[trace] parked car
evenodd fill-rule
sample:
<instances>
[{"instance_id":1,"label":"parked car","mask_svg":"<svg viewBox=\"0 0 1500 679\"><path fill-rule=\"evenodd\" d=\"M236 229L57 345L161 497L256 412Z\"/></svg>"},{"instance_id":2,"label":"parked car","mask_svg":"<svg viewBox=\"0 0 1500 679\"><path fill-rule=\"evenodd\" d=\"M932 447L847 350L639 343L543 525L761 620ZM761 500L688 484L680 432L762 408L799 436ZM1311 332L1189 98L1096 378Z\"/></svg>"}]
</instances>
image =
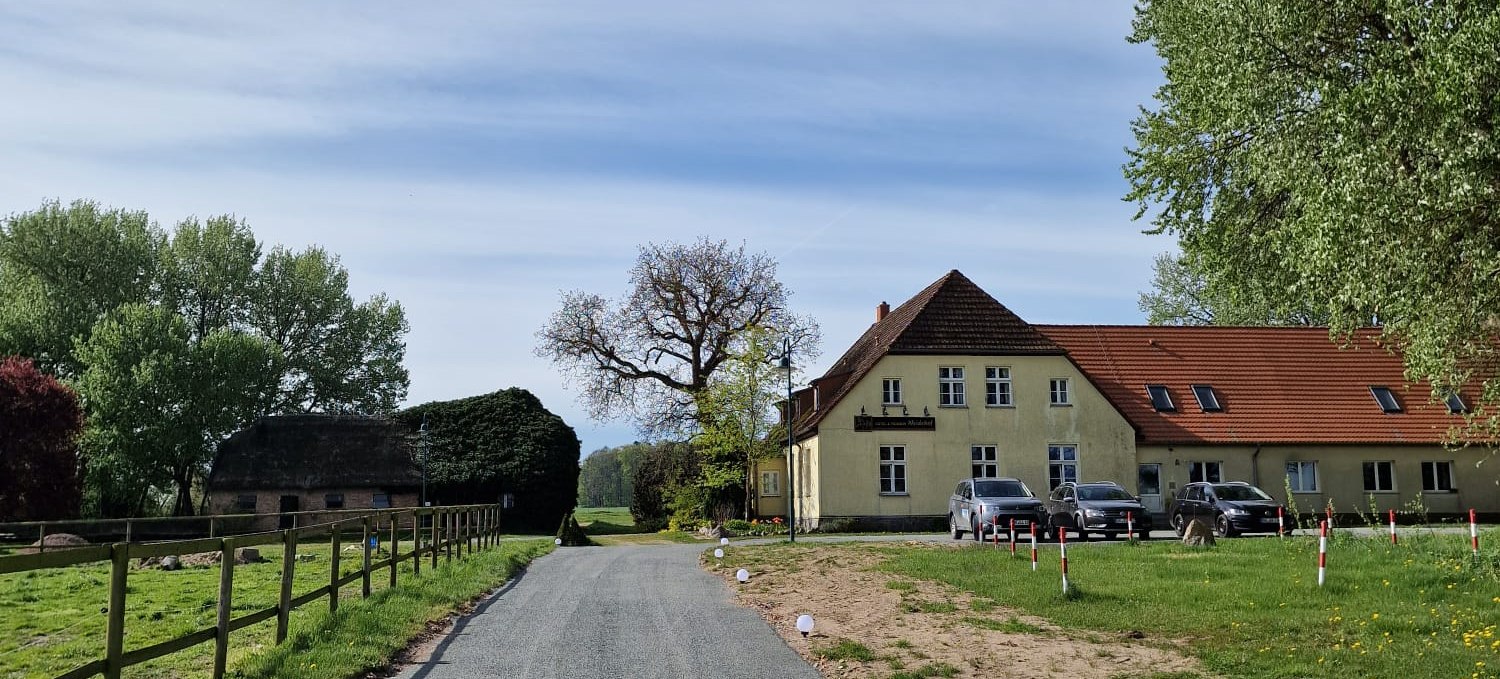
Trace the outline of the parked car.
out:
<instances>
[{"instance_id":1,"label":"parked car","mask_svg":"<svg viewBox=\"0 0 1500 679\"><path fill-rule=\"evenodd\" d=\"M1242 533L1274 533L1278 531L1278 503L1261 489L1244 482L1211 483L1194 481L1177 490L1170 516L1171 525L1180 537L1185 531L1188 523L1196 518L1209 523L1217 537L1227 537ZM1288 520L1286 530L1289 534L1293 528Z\"/></svg>"},{"instance_id":2,"label":"parked car","mask_svg":"<svg viewBox=\"0 0 1500 679\"><path fill-rule=\"evenodd\" d=\"M1148 539L1151 526L1150 514L1137 498L1115 482L1063 483L1051 493L1046 503L1049 539L1056 531L1075 530L1081 540L1087 540L1091 532L1097 532L1110 539L1133 528L1136 534L1143 539Z\"/></svg>"},{"instance_id":3,"label":"parked car","mask_svg":"<svg viewBox=\"0 0 1500 679\"><path fill-rule=\"evenodd\" d=\"M961 539L964 533L971 533L976 540L983 540L987 532L993 532L995 524L1008 531L1011 519L1015 519L1017 530L1029 530L1033 523L1045 525L1042 503L1022 481L1012 478L969 478L959 483L949 501L949 522L952 539Z\"/></svg>"}]
</instances>

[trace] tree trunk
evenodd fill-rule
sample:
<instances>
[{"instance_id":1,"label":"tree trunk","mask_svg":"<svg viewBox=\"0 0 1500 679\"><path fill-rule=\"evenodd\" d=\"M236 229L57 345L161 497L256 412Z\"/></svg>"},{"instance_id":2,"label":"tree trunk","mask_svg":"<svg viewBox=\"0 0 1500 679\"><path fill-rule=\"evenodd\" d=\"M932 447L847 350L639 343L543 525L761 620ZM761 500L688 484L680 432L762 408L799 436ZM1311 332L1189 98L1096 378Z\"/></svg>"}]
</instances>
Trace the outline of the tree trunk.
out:
<instances>
[{"instance_id":1,"label":"tree trunk","mask_svg":"<svg viewBox=\"0 0 1500 679\"><path fill-rule=\"evenodd\" d=\"M192 472L191 468L180 469L175 475L177 491L173 516L195 516L191 494L192 478Z\"/></svg>"}]
</instances>

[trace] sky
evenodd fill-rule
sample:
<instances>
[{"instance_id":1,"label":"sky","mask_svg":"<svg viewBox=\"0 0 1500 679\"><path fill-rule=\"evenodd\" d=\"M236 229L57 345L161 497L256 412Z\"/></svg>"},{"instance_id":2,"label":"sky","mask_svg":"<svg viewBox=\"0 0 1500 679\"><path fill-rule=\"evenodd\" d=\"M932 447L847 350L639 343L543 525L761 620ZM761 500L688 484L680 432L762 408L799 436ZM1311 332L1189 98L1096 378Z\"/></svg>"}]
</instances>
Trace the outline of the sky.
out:
<instances>
[{"instance_id":1,"label":"sky","mask_svg":"<svg viewBox=\"0 0 1500 679\"><path fill-rule=\"evenodd\" d=\"M1152 257L1175 247L1169 237L1143 234L1121 172L1132 139L1128 125L1161 82L1160 60L1149 46L1128 44L1132 3L1094 0L923 2L848 1L727 3L665 2L203 3L142 1L3 3L0 15L0 215L32 210L48 199L92 199L107 205L147 211L165 227L187 216L238 215L268 244L321 245L340 255L357 298L384 291L404 305L408 318L409 404L471 396L513 386L529 389L577 430L585 452L637 439L630 421L591 421L554 366L534 355L535 333L569 289L622 297L640 244L713 237L775 256L795 311L815 317L824 332L822 355L801 365L819 375L868 327L881 300L897 305L951 269L959 269L1023 318L1036 323L1142 323L1136 296L1149 286Z\"/></svg>"}]
</instances>

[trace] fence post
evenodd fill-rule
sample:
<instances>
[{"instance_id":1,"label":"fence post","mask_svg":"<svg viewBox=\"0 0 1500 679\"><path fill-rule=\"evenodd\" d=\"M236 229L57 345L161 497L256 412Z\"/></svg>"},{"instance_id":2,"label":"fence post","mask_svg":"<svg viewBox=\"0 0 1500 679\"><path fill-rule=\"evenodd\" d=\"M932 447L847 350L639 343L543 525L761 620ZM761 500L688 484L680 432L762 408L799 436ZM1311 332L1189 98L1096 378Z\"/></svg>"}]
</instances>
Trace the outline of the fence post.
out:
<instances>
[{"instance_id":1,"label":"fence post","mask_svg":"<svg viewBox=\"0 0 1500 679\"><path fill-rule=\"evenodd\" d=\"M127 579L129 568L128 543L116 543L111 546L111 566L109 596L107 615L106 660L104 675L107 679L119 679L122 670L121 661L123 654L123 642L125 615Z\"/></svg>"},{"instance_id":2,"label":"fence post","mask_svg":"<svg viewBox=\"0 0 1500 679\"><path fill-rule=\"evenodd\" d=\"M217 533L216 531L217 525L216 518L210 515L209 520L209 538L217 537Z\"/></svg>"},{"instance_id":3,"label":"fence post","mask_svg":"<svg viewBox=\"0 0 1500 679\"><path fill-rule=\"evenodd\" d=\"M437 569L439 556L438 551L440 543L439 538L438 512L435 510L430 511L431 551L431 566L434 571Z\"/></svg>"},{"instance_id":4,"label":"fence post","mask_svg":"<svg viewBox=\"0 0 1500 679\"><path fill-rule=\"evenodd\" d=\"M41 522L39 525L39 529L38 548L37 553L44 553L46 548L45 539L47 535L47 527L46 522Z\"/></svg>"},{"instance_id":5,"label":"fence post","mask_svg":"<svg viewBox=\"0 0 1500 679\"><path fill-rule=\"evenodd\" d=\"M214 679L221 679L226 671L229 636L229 627L232 610L232 598L233 572L235 564L233 543L226 539L221 542L221 567L217 608L217 618L213 675Z\"/></svg>"},{"instance_id":6,"label":"fence post","mask_svg":"<svg viewBox=\"0 0 1500 679\"><path fill-rule=\"evenodd\" d=\"M330 542L331 550L330 563L331 567L329 611L334 614L337 610L339 601L339 581L341 577L341 531L342 525L336 521L332 526Z\"/></svg>"},{"instance_id":7,"label":"fence post","mask_svg":"<svg viewBox=\"0 0 1500 679\"><path fill-rule=\"evenodd\" d=\"M132 542L133 530L133 521L128 518L125 522L125 536L124 541L128 543Z\"/></svg>"},{"instance_id":8,"label":"fence post","mask_svg":"<svg viewBox=\"0 0 1500 679\"><path fill-rule=\"evenodd\" d=\"M367 599L371 594L371 561L370 536L372 532L371 527L371 517L367 515L362 519L363 535L362 596Z\"/></svg>"},{"instance_id":9,"label":"fence post","mask_svg":"<svg viewBox=\"0 0 1500 679\"><path fill-rule=\"evenodd\" d=\"M420 517L419 510L413 510L412 514L413 530L413 564L414 576L419 576L422 559Z\"/></svg>"},{"instance_id":10,"label":"fence post","mask_svg":"<svg viewBox=\"0 0 1500 679\"><path fill-rule=\"evenodd\" d=\"M295 529L283 531L283 541L284 547L280 594L277 611L276 645L281 644L286 638L288 633L296 555L297 539Z\"/></svg>"},{"instance_id":11,"label":"fence post","mask_svg":"<svg viewBox=\"0 0 1500 679\"><path fill-rule=\"evenodd\" d=\"M444 516L445 552L445 560L450 563L453 558L453 539L454 535L453 528L453 521L454 513L445 511Z\"/></svg>"},{"instance_id":12,"label":"fence post","mask_svg":"<svg viewBox=\"0 0 1500 679\"><path fill-rule=\"evenodd\" d=\"M390 546L388 551L390 564L390 587L395 588L397 584L397 576L399 549L399 540L398 531L399 515L393 512L390 516L391 523L390 530Z\"/></svg>"}]
</instances>

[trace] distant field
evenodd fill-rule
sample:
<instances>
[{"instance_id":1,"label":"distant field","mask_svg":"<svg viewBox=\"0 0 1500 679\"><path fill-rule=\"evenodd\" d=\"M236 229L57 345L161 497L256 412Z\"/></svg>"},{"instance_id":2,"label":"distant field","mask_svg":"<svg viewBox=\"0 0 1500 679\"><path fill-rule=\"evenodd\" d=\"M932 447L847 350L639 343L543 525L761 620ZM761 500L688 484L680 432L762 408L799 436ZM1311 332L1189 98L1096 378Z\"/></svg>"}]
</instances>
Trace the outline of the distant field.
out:
<instances>
[{"instance_id":1,"label":"distant field","mask_svg":"<svg viewBox=\"0 0 1500 679\"><path fill-rule=\"evenodd\" d=\"M641 532L636 530L633 519L627 507L614 507L588 508L580 507L575 510L574 517L589 535L631 534Z\"/></svg>"}]
</instances>

